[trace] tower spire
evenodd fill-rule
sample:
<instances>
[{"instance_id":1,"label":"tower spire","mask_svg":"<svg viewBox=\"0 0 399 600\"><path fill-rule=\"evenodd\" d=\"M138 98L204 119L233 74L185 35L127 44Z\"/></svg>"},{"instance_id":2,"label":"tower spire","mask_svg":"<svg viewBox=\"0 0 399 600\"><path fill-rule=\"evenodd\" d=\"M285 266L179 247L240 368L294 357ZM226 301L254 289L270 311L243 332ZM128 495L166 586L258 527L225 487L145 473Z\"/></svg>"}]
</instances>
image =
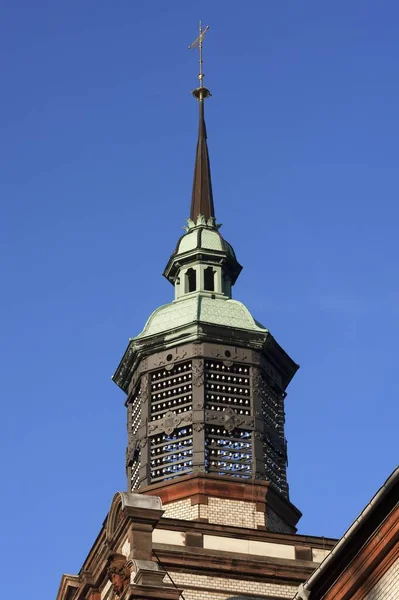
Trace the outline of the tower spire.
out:
<instances>
[{"instance_id":1,"label":"tower spire","mask_svg":"<svg viewBox=\"0 0 399 600\"><path fill-rule=\"evenodd\" d=\"M199 216L203 216L206 222L210 221L214 222L215 216L212 187L209 156L207 144L207 137L204 113L204 100L211 95L210 91L204 87L203 82L204 77L203 68L203 39L209 28L207 25L204 30L200 21L199 26L199 34L195 41L189 46L189 50L198 47L199 51L199 87L192 91L193 96L198 100L199 106L199 124L195 163L191 206L190 213L190 218L195 224Z\"/></svg>"}]
</instances>

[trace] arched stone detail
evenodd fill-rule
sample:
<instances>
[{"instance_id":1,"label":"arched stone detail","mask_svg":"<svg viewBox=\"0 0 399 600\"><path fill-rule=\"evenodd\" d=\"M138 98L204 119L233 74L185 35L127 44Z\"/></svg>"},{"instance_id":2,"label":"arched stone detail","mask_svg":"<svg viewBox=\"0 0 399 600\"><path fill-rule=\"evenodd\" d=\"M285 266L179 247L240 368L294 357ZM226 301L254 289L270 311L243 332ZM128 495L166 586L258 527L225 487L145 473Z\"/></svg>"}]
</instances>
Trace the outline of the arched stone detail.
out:
<instances>
[{"instance_id":1,"label":"arched stone detail","mask_svg":"<svg viewBox=\"0 0 399 600\"><path fill-rule=\"evenodd\" d=\"M108 515L106 529L106 535L108 542L112 539L117 529L119 524L122 517L122 508L124 503L123 500L124 492L118 492L114 495Z\"/></svg>"},{"instance_id":2,"label":"arched stone detail","mask_svg":"<svg viewBox=\"0 0 399 600\"><path fill-rule=\"evenodd\" d=\"M158 511L162 511L162 503L160 498L156 496L148 496L126 492L117 492L113 498L108 515L106 527L106 535L107 541L111 541L113 538L118 528L120 522L124 515L123 514L126 509L136 510L147 509Z\"/></svg>"}]
</instances>

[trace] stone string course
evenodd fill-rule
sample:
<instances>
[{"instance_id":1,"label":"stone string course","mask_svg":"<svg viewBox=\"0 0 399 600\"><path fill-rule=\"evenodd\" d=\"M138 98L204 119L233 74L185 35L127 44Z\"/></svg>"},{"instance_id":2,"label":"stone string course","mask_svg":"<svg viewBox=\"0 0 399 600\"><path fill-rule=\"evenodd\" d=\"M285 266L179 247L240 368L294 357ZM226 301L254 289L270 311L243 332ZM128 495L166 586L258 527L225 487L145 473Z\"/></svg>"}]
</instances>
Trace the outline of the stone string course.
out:
<instances>
[{"instance_id":1,"label":"stone string course","mask_svg":"<svg viewBox=\"0 0 399 600\"><path fill-rule=\"evenodd\" d=\"M373 589L369 592L365 598L365 600L399 600L399 560L398 558L388 570L376 584Z\"/></svg>"},{"instance_id":2,"label":"stone string course","mask_svg":"<svg viewBox=\"0 0 399 600\"><path fill-rule=\"evenodd\" d=\"M189 574L177 572L169 572L176 586L184 589L184 596L186 600L223 600L245 594L249 595L268 596L266 595L288 599L292 599L297 591L297 587L283 584L267 583L209 576ZM186 589L186 586L194 587L200 589Z\"/></svg>"},{"instance_id":3,"label":"stone string course","mask_svg":"<svg viewBox=\"0 0 399 600\"><path fill-rule=\"evenodd\" d=\"M259 597L252 596L248 596L240 595L241 596L234 595L233 596L231 592L227 594L224 593L220 594L207 591L195 590L184 590L184 596L185 600L260 600Z\"/></svg>"}]
</instances>

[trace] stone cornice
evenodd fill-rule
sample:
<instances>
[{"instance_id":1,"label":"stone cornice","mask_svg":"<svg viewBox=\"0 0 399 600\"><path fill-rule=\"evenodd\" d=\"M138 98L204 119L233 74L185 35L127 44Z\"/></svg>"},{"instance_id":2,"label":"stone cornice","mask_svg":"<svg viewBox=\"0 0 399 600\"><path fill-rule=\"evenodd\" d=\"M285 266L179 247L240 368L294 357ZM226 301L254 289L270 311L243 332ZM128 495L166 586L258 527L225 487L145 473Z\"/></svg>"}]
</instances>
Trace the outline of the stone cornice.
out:
<instances>
[{"instance_id":1,"label":"stone cornice","mask_svg":"<svg viewBox=\"0 0 399 600\"><path fill-rule=\"evenodd\" d=\"M182 476L174 480L148 486L141 489L139 493L153 494L161 497L163 504L200 495L205 496L252 502L263 505L260 507L263 511L267 505L292 527L294 528L301 515L300 511L284 497L274 490L268 481L256 480L249 482L226 477L222 478L220 476L207 473Z\"/></svg>"},{"instance_id":2,"label":"stone cornice","mask_svg":"<svg viewBox=\"0 0 399 600\"><path fill-rule=\"evenodd\" d=\"M250 555L231 552L217 551L200 548L187 548L175 547L164 544L154 544L154 549L161 562L167 571L177 571L213 577L225 577L243 580L260 581L264 583L273 582L295 586L307 579L314 571L317 565L313 562Z\"/></svg>"}]
</instances>

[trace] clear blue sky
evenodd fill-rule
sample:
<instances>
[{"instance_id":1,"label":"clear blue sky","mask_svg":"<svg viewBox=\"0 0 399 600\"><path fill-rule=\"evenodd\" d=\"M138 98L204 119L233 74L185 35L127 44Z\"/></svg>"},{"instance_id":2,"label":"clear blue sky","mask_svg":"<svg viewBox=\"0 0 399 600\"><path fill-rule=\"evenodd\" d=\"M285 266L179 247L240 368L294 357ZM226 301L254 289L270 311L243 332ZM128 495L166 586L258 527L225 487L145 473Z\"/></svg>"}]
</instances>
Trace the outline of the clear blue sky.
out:
<instances>
[{"instance_id":1,"label":"clear blue sky","mask_svg":"<svg viewBox=\"0 0 399 600\"><path fill-rule=\"evenodd\" d=\"M395 0L281 1L157 1L148 2L91 0L66 2L18 0L2 3L0 25L2 63L0 125L1 361L1 496L3 595L14 595L17 581L18 595L54 599L62 572L77 572L97 534L115 491L125 489L124 456L126 441L124 395L110 380L130 337L138 333L152 309L172 299L173 289L160 275L188 216L197 124L197 107L189 92L196 85L197 57L186 48L195 37L198 18L212 27L206 42L205 79L213 94L206 108L217 215L244 268L235 289L235 298L242 300L302 367L290 386L286 406L291 500L303 511L300 533L339 537L398 463L398 385L399 291L398 272L399 6Z\"/></svg>"}]
</instances>

